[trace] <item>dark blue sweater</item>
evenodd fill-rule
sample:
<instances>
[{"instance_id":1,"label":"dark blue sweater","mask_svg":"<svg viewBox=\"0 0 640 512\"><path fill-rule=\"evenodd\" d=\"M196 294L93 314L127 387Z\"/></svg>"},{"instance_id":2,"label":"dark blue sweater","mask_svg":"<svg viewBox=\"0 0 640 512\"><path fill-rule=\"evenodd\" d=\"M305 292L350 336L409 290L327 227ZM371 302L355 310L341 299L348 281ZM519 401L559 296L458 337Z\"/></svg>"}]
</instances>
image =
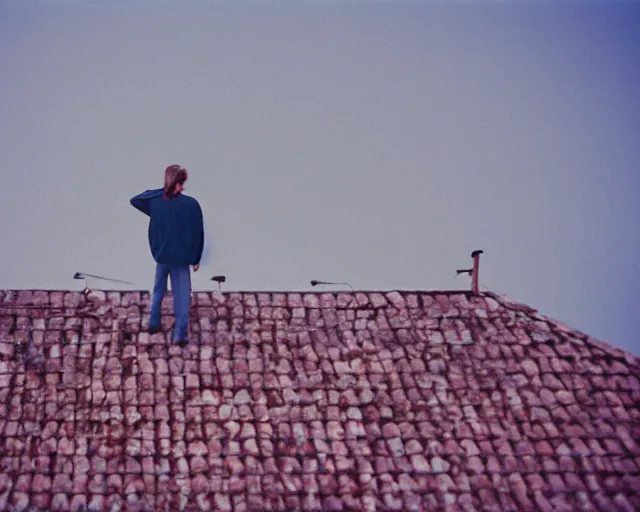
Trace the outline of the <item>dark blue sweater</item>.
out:
<instances>
[{"instance_id":1,"label":"dark blue sweater","mask_svg":"<svg viewBox=\"0 0 640 512\"><path fill-rule=\"evenodd\" d=\"M198 201L191 197L180 194L172 199L164 198L162 189L146 190L129 201L133 206L150 217L148 233L150 249L155 261L162 264L181 266L199 264L204 246L204 238L203 215Z\"/></svg>"}]
</instances>

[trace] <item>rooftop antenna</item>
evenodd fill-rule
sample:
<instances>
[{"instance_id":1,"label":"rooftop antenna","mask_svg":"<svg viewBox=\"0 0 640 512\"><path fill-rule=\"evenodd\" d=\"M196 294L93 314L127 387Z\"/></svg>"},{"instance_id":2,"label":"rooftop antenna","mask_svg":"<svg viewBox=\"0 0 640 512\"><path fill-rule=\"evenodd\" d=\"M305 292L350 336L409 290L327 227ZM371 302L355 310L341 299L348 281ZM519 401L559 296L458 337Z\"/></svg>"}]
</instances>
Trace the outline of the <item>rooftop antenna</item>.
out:
<instances>
[{"instance_id":1,"label":"rooftop antenna","mask_svg":"<svg viewBox=\"0 0 640 512\"><path fill-rule=\"evenodd\" d=\"M474 250L471 254L474 263L473 268L469 269L458 269L456 272L456 276L465 273L469 274L472 278L472 292L475 294L479 294L479 258L483 251L481 250Z\"/></svg>"},{"instance_id":2,"label":"rooftop antenna","mask_svg":"<svg viewBox=\"0 0 640 512\"><path fill-rule=\"evenodd\" d=\"M84 279L85 284L85 288L83 293L87 294L91 291L87 279L89 278L119 283L123 284L134 285L136 284L128 281L127 281L100 276L87 273L80 272L76 272L72 278L77 280Z\"/></svg>"},{"instance_id":3,"label":"rooftop antenna","mask_svg":"<svg viewBox=\"0 0 640 512\"><path fill-rule=\"evenodd\" d=\"M349 283L345 282L335 282L325 281L315 280L311 280L310 283L312 287L314 287L318 285L344 285L348 286L353 292L353 290L352 286Z\"/></svg>"},{"instance_id":4,"label":"rooftop antenna","mask_svg":"<svg viewBox=\"0 0 640 512\"><path fill-rule=\"evenodd\" d=\"M219 287L219 290L222 291L222 283L226 281L226 276L222 275L218 275L220 276L214 276L210 279L213 281L217 282Z\"/></svg>"}]
</instances>

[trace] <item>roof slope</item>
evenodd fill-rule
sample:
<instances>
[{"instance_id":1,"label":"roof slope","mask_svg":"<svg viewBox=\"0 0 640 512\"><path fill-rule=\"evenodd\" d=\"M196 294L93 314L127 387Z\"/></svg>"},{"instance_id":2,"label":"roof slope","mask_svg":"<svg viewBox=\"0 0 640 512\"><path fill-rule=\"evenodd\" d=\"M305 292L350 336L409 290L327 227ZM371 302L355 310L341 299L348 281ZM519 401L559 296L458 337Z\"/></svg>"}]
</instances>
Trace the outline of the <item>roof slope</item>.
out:
<instances>
[{"instance_id":1,"label":"roof slope","mask_svg":"<svg viewBox=\"0 0 640 512\"><path fill-rule=\"evenodd\" d=\"M640 359L537 314L534 310L486 293L478 297L459 292L251 293L194 293L191 315L191 345L184 349L168 345L168 336L145 334L149 296L139 292L4 291L0 299L0 510L472 510L495 511L546 510L640 510ZM163 305L165 328L172 324L170 296Z\"/></svg>"}]
</instances>

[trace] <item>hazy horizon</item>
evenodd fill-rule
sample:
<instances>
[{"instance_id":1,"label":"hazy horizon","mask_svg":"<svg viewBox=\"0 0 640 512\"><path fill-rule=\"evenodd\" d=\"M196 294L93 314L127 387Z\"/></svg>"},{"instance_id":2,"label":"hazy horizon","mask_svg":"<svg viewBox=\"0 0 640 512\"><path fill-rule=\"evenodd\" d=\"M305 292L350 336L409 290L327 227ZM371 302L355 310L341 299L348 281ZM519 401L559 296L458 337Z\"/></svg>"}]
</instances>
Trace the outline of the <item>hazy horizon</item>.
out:
<instances>
[{"instance_id":1,"label":"hazy horizon","mask_svg":"<svg viewBox=\"0 0 640 512\"><path fill-rule=\"evenodd\" d=\"M144 190L161 186L164 167L177 163L190 170L185 192L200 201L213 253L207 252L200 271L192 275L193 290L218 289L211 276L226 274L225 290L311 290L310 279L347 282L357 290L467 290L471 280L454 272L471 266L470 251L482 248L480 284L613 345L640 354L634 321L640 288L638 221L640 105L640 4L552 2L423 3L415 2L217 5L49 5L0 3L1 116L0 191L0 289L83 289L72 274L81 271L134 282L141 290L152 287L154 264L147 245L147 218L128 204L131 197Z\"/></svg>"}]
</instances>

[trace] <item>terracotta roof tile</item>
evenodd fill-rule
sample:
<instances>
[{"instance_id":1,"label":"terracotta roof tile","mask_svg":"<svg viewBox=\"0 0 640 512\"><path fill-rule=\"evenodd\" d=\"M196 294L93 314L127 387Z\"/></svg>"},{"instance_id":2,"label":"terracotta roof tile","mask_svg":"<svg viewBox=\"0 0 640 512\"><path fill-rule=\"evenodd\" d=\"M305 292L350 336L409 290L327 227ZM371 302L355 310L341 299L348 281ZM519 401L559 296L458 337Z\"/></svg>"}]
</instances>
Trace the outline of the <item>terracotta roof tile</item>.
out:
<instances>
[{"instance_id":1,"label":"terracotta roof tile","mask_svg":"<svg viewBox=\"0 0 640 512\"><path fill-rule=\"evenodd\" d=\"M190 332L192 343L185 349L168 346L168 335L147 335L149 297L147 293L92 290L88 293L58 291L0 290L0 509L5 510L448 510L636 510L640 508L640 359L544 316L533 309L489 293L479 296L457 292L366 292L338 293L194 292ZM173 325L171 296L163 304L163 327Z\"/></svg>"}]
</instances>

